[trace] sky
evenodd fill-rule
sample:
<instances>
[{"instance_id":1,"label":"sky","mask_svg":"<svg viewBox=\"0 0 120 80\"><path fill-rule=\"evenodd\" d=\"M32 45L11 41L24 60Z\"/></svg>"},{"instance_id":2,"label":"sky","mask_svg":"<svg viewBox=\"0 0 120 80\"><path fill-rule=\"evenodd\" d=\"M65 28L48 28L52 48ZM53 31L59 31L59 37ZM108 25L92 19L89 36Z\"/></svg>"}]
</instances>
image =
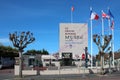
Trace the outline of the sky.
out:
<instances>
[{"instance_id":1,"label":"sky","mask_svg":"<svg viewBox=\"0 0 120 80\"><path fill-rule=\"evenodd\" d=\"M0 44L2 44L6 46L12 46L13 48L12 42L10 42L9 37L9 33L14 33L15 31L20 32L25 31L29 31L33 33L36 40L32 43L27 46L27 48L25 48L25 52L27 50L33 49L38 50L45 49L50 53L52 54L59 51L59 24L62 23L70 23L71 21L71 7L74 6L73 19L73 23L87 23L88 25L88 50L90 53L90 39L91 41L90 34L91 30L90 29L90 5L93 9L93 11L95 11L99 16L101 18L101 10L104 10L104 12L107 12L108 6L114 16L114 20L115 24L114 29L114 39L115 51L117 51L120 47L120 33L119 35L120 30L119 26L120 16L120 4L119 6L120 1L118 0L0 0ZM93 34L101 34L101 19L97 20L98 21L93 21ZM108 23L106 19L104 22L105 26L104 28L105 34L108 34L109 30L107 24L108 26ZM93 42L93 53L95 56L98 52L97 46Z\"/></svg>"}]
</instances>

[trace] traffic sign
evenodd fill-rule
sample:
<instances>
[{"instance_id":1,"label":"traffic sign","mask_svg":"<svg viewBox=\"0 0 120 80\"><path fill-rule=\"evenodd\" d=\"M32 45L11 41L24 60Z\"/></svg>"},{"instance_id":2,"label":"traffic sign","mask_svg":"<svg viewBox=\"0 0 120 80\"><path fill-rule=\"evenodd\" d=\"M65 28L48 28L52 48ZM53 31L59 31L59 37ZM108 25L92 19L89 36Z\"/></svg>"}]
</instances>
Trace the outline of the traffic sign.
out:
<instances>
[{"instance_id":1,"label":"traffic sign","mask_svg":"<svg viewBox=\"0 0 120 80\"><path fill-rule=\"evenodd\" d=\"M82 59L85 59L85 54L83 52L82 57Z\"/></svg>"}]
</instances>

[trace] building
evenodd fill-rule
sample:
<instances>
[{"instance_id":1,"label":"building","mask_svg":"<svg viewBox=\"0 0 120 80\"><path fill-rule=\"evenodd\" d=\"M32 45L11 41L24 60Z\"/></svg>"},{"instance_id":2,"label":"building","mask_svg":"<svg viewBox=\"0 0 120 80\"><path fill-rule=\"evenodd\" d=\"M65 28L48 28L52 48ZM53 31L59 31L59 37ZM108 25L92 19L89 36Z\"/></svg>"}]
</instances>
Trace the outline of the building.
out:
<instances>
[{"instance_id":1,"label":"building","mask_svg":"<svg viewBox=\"0 0 120 80\"><path fill-rule=\"evenodd\" d=\"M41 58L41 55L37 54L35 55L23 55L23 65L22 66L23 70L30 70L37 66L40 67L44 66L43 65ZM15 61L16 59L15 64L16 65L18 66L19 64L19 57L15 57Z\"/></svg>"},{"instance_id":2,"label":"building","mask_svg":"<svg viewBox=\"0 0 120 80\"><path fill-rule=\"evenodd\" d=\"M57 58L55 56L51 55L42 55L41 57L43 65L44 66L59 66L59 62Z\"/></svg>"},{"instance_id":3,"label":"building","mask_svg":"<svg viewBox=\"0 0 120 80\"><path fill-rule=\"evenodd\" d=\"M59 35L59 49L60 47L59 51L59 55L60 59L62 59L65 64L66 65L70 65L72 64L72 60L79 59L81 59L82 54L85 54L85 47L88 47L88 27L86 23L60 23L59 32L60 30Z\"/></svg>"},{"instance_id":4,"label":"building","mask_svg":"<svg viewBox=\"0 0 120 80\"><path fill-rule=\"evenodd\" d=\"M82 59L82 54L85 54L85 47L88 47L88 25L85 23L60 23L59 32L59 53L57 57L52 55L45 55L35 56L31 55L27 56L24 55L24 65L27 67L31 67L35 66L39 64L42 64L44 66L58 66L60 65L63 66L61 65L66 66L70 66L74 64L75 62L75 65L82 64L82 61L80 64L80 61L75 61L78 60Z\"/></svg>"}]
</instances>

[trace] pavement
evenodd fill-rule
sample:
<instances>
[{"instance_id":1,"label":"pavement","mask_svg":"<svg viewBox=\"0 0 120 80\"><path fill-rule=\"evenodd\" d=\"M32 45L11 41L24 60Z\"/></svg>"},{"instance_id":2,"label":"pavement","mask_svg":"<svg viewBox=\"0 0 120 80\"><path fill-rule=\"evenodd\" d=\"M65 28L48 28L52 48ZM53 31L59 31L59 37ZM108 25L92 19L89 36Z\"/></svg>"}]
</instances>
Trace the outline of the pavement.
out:
<instances>
[{"instance_id":1,"label":"pavement","mask_svg":"<svg viewBox=\"0 0 120 80\"><path fill-rule=\"evenodd\" d=\"M2 80L120 80L120 72L113 72L115 73L102 75L98 74L70 74L66 75L68 74L62 75L34 75L32 76L33 75L29 76L23 76L23 78L19 78L18 76L12 76L8 78Z\"/></svg>"},{"instance_id":2,"label":"pavement","mask_svg":"<svg viewBox=\"0 0 120 80\"><path fill-rule=\"evenodd\" d=\"M117 74L116 73L104 75L94 74L76 74L62 75L44 75L30 76L25 76L22 78L18 78L16 77L12 80L120 80L120 74L118 75L119 74L115 75Z\"/></svg>"}]
</instances>

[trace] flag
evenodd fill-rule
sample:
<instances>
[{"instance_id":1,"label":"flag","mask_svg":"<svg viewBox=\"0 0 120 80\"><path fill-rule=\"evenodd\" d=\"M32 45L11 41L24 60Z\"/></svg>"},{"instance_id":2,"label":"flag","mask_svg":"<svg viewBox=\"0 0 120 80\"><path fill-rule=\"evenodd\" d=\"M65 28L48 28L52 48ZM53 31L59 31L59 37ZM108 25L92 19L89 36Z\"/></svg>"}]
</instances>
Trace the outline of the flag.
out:
<instances>
[{"instance_id":1,"label":"flag","mask_svg":"<svg viewBox=\"0 0 120 80\"><path fill-rule=\"evenodd\" d=\"M91 10L90 17L91 20L98 20L99 18L98 14L94 12Z\"/></svg>"},{"instance_id":2,"label":"flag","mask_svg":"<svg viewBox=\"0 0 120 80\"><path fill-rule=\"evenodd\" d=\"M72 6L71 9L72 13L74 10L74 6Z\"/></svg>"},{"instance_id":3,"label":"flag","mask_svg":"<svg viewBox=\"0 0 120 80\"><path fill-rule=\"evenodd\" d=\"M102 18L110 19L109 18L111 17L103 11L102 12Z\"/></svg>"},{"instance_id":4,"label":"flag","mask_svg":"<svg viewBox=\"0 0 120 80\"><path fill-rule=\"evenodd\" d=\"M109 19L111 19L111 24L110 28L113 29L114 29L114 17L109 8L108 11Z\"/></svg>"},{"instance_id":5,"label":"flag","mask_svg":"<svg viewBox=\"0 0 120 80\"><path fill-rule=\"evenodd\" d=\"M114 19L114 17L111 12L109 8L108 12L108 16L109 14L110 19Z\"/></svg>"},{"instance_id":6,"label":"flag","mask_svg":"<svg viewBox=\"0 0 120 80\"><path fill-rule=\"evenodd\" d=\"M114 20L112 20L111 25L111 29L114 29Z\"/></svg>"}]
</instances>

